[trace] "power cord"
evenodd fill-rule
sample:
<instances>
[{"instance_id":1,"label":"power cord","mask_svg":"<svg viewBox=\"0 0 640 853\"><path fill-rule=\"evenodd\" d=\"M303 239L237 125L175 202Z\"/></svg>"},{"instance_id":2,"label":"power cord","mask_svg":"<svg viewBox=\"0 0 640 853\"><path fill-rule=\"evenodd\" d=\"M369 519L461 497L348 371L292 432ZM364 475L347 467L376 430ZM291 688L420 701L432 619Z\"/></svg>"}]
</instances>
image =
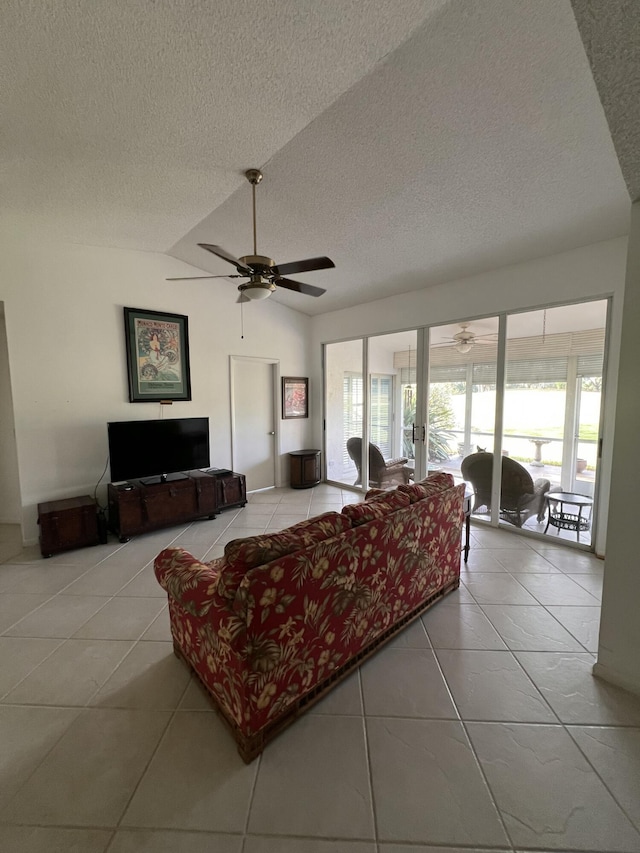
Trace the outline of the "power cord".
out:
<instances>
[{"instance_id":1,"label":"power cord","mask_svg":"<svg viewBox=\"0 0 640 853\"><path fill-rule=\"evenodd\" d=\"M97 491L100 484L106 472L107 468L109 464L109 456L108 454L103 471L95 487L93 497L100 511L103 513L106 511L107 507L102 507L97 500Z\"/></svg>"},{"instance_id":2,"label":"power cord","mask_svg":"<svg viewBox=\"0 0 640 853\"><path fill-rule=\"evenodd\" d=\"M95 487L93 498L98 508L97 511L98 538L101 544L106 544L108 540L108 536L107 529L108 529L106 513L108 507L102 507L97 500L97 490L106 472L109 461L109 456L108 454L103 471Z\"/></svg>"}]
</instances>

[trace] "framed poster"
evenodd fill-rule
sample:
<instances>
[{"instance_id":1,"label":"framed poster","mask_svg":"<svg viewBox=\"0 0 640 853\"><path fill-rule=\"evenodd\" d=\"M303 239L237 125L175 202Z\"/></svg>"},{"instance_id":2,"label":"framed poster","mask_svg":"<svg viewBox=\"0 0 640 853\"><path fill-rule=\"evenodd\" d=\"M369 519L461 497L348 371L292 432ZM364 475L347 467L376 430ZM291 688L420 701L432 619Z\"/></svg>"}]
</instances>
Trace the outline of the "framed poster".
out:
<instances>
[{"instance_id":1,"label":"framed poster","mask_svg":"<svg viewBox=\"0 0 640 853\"><path fill-rule=\"evenodd\" d=\"M124 307L124 318L130 402L159 402L165 400L187 401L191 399L188 335L188 316Z\"/></svg>"},{"instance_id":2,"label":"framed poster","mask_svg":"<svg viewBox=\"0 0 640 853\"><path fill-rule=\"evenodd\" d=\"M282 419L299 418L308 418L308 378L296 377L282 377Z\"/></svg>"}]
</instances>

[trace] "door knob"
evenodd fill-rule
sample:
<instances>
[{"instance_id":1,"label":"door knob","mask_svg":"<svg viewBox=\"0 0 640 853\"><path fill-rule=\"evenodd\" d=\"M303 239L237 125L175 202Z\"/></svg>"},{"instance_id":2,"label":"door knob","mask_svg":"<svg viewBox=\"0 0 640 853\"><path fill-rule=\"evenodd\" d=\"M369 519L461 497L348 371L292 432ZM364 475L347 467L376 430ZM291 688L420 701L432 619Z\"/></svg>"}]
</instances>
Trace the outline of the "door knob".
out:
<instances>
[{"instance_id":1,"label":"door knob","mask_svg":"<svg viewBox=\"0 0 640 853\"><path fill-rule=\"evenodd\" d=\"M271 435L275 435L275 431L271 431L267 434Z\"/></svg>"}]
</instances>

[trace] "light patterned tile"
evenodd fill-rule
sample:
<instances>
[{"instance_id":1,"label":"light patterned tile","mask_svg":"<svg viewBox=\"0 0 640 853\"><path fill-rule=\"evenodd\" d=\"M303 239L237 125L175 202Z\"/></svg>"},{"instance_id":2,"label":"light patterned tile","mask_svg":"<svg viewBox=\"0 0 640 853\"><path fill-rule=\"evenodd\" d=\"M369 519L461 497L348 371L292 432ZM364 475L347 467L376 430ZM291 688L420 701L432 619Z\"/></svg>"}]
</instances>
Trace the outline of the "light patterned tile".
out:
<instances>
[{"instance_id":1,"label":"light patterned tile","mask_svg":"<svg viewBox=\"0 0 640 853\"><path fill-rule=\"evenodd\" d=\"M78 709L62 708L44 708L32 706L18 707L2 705L0 709L0 806L0 812L20 789L73 722L78 713ZM12 850L1 845L0 850Z\"/></svg>"},{"instance_id":2,"label":"light patterned tile","mask_svg":"<svg viewBox=\"0 0 640 853\"><path fill-rule=\"evenodd\" d=\"M468 731L515 847L556 850L623 851L636 853L640 846L640 836L618 806L563 727L469 723Z\"/></svg>"},{"instance_id":3,"label":"light patterned tile","mask_svg":"<svg viewBox=\"0 0 640 853\"><path fill-rule=\"evenodd\" d=\"M640 726L640 698L593 676L593 658L590 654L568 653L515 652L517 658L562 722L589 725L625 725Z\"/></svg>"},{"instance_id":4,"label":"light patterned tile","mask_svg":"<svg viewBox=\"0 0 640 853\"><path fill-rule=\"evenodd\" d=\"M141 642L134 646L103 686L90 700L90 704L102 707L127 708L169 709L176 708L184 692L190 677L188 670L174 654L172 644L165 642Z\"/></svg>"},{"instance_id":5,"label":"light patterned tile","mask_svg":"<svg viewBox=\"0 0 640 853\"><path fill-rule=\"evenodd\" d=\"M168 722L170 712L90 709L80 713L56 745L2 813L2 818L10 822L43 825L63 825L115 827Z\"/></svg>"},{"instance_id":6,"label":"light patterned tile","mask_svg":"<svg viewBox=\"0 0 640 853\"><path fill-rule=\"evenodd\" d=\"M17 826L0 826L0 849L12 853L66 853L105 853L113 834L111 830L89 829L76 829L52 827Z\"/></svg>"},{"instance_id":7,"label":"light patterned tile","mask_svg":"<svg viewBox=\"0 0 640 853\"><path fill-rule=\"evenodd\" d=\"M536 688L525 674L512 654L507 651L467 650L437 650L436 653L448 685L462 718L466 720L479 720L537 722L556 722L556 718Z\"/></svg>"},{"instance_id":8,"label":"light patterned tile","mask_svg":"<svg viewBox=\"0 0 640 853\"><path fill-rule=\"evenodd\" d=\"M34 611L51 597L47 594L21 594L8 592L0 595L0 633L5 632L27 615ZM37 634L34 636L41 636Z\"/></svg>"},{"instance_id":9,"label":"light patterned tile","mask_svg":"<svg viewBox=\"0 0 640 853\"><path fill-rule=\"evenodd\" d=\"M336 840L292 838L288 838L281 836L270 837L258 836L247 836L243 853L376 853L376 846L374 842L358 841L343 839Z\"/></svg>"},{"instance_id":10,"label":"light patterned tile","mask_svg":"<svg viewBox=\"0 0 640 853\"><path fill-rule=\"evenodd\" d=\"M58 639L0 637L0 698L11 690L37 666L51 654L63 641Z\"/></svg>"},{"instance_id":11,"label":"light patterned tile","mask_svg":"<svg viewBox=\"0 0 640 853\"><path fill-rule=\"evenodd\" d=\"M505 650L507 647L489 620L477 604L460 604L456 611L455 615L451 613L451 609L436 605L421 617L432 645L434 649L484 649Z\"/></svg>"},{"instance_id":12,"label":"light patterned tile","mask_svg":"<svg viewBox=\"0 0 640 853\"><path fill-rule=\"evenodd\" d=\"M245 766L237 752L233 739L215 713L178 711L174 716L127 809L121 824L122 828L129 827L203 830L222 833L240 833L244 831L258 762Z\"/></svg>"},{"instance_id":13,"label":"light patterned tile","mask_svg":"<svg viewBox=\"0 0 640 853\"><path fill-rule=\"evenodd\" d=\"M25 703L51 705L84 705L109 677L132 646L130 641L68 640L59 647L4 698L3 702L15 704Z\"/></svg>"},{"instance_id":14,"label":"light patterned tile","mask_svg":"<svg viewBox=\"0 0 640 853\"><path fill-rule=\"evenodd\" d=\"M155 598L114 598L108 601L94 616L75 632L74 638L97 639L122 639L137 640L165 606L162 600Z\"/></svg>"},{"instance_id":15,"label":"light patterned tile","mask_svg":"<svg viewBox=\"0 0 640 853\"><path fill-rule=\"evenodd\" d=\"M482 605L483 610L507 645L511 650L550 651L583 651L583 647L553 616L540 606Z\"/></svg>"},{"instance_id":16,"label":"light patterned tile","mask_svg":"<svg viewBox=\"0 0 640 853\"><path fill-rule=\"evenodd\" d=\"M227 835L215 833L162 830L118 830L108 853L242 853L243 836L239 835Z\"/></svg>"},{"instance_id":17,"label":"light patterned tile","mask_svg":"<svg viewBox=\"0 0 640 853\"><path fill-rule=\"evenodd\" d=\"M564 574L550 575L520 574L518 580L535 598L538 602L544 605L556 605L563 604L570 605L587 606L598 605L598 600L583 588Z\"/></svg>"},{"instance_id":18,"label":"light patterned tile","mask_svg":"<svg viewBox=\"0 0 640 853\"><path fill-rule=\"evenodd\" d=\"M433 718L456 719L457 715L433 653L430 649L386 648L381 650L360 668L365 714L369 716Z\"/></svg>"},{"instance_id":19,"label":"light patterned tile","mask_svg":"<svg viewBox=\"0 0 640 853\"><path fill-rule=\"evenodd\" d=\"M491 847L505 845L507 840L497 812L462 727L459 722L445 721L372 718L366 721L379 842L406 842L439 845L467 844L471 839L478 845Z\"/></svg>"},{"instance_id":20,"label":"light patterned tile","mask_svg":"<svg viewBox=\"0 0 640 853\"><path fill-rule=\"evenodd\" d=\"M363 722L356 718L313 714L303 717L270 744L261 757L248 827L250 834L315 836L331 838L374 839L373 812Z\"/></svg>"},{"instance_id":21,"label":"light patterned tile","mask_svg":"<svg viewBox=\"0 0 640 853\"><path fill-rule=\"evenodd\" d=\"M636 827L640 832L640 728L578 727L572 726L567 729L582 752L608 787L611 792Z\"/></svg>"},{"instance_id":22,"label":"light patterned tile","mask_svg":"<svg viewBox=\"0 0 640 853\"><path fill-rule=\"evenodd\" d=\"M569 606L547 606L547 610L590 652L595 653L598 647L600 616L600 607Z\"/></svg>"}]
</instances>

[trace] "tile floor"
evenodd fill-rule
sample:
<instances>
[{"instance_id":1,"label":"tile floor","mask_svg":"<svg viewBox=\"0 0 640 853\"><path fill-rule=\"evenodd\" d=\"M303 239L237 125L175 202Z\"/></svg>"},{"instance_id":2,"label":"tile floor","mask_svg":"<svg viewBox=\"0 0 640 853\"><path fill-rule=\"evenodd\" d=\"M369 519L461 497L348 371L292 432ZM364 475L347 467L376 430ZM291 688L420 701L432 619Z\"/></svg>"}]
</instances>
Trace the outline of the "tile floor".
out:
<instances>
[{"instance_id":1,"label":"tile floor","mask_svg":"<svg viewBox=\"0 0 640 853\"><path fill-rule=\"evenodd\" d=\"M435 606L269 746L262 757L247 767L240 760L230 737L187 672L172 654L164 593L154 579L151 560L164 545L179 543L200 558L218 556L227 540L283 526L353 500L353 493L324 485L305 491L280 490L252 495L246 509L131 540L62 554L45 561L33 547L0 566L0 849L5 853L152 853L473 853L479 851L640 851L640 699L592 678L603 564L586 554L492 530L474 528L471 554L460 589Z\"/></svg>"}]
</instances>

